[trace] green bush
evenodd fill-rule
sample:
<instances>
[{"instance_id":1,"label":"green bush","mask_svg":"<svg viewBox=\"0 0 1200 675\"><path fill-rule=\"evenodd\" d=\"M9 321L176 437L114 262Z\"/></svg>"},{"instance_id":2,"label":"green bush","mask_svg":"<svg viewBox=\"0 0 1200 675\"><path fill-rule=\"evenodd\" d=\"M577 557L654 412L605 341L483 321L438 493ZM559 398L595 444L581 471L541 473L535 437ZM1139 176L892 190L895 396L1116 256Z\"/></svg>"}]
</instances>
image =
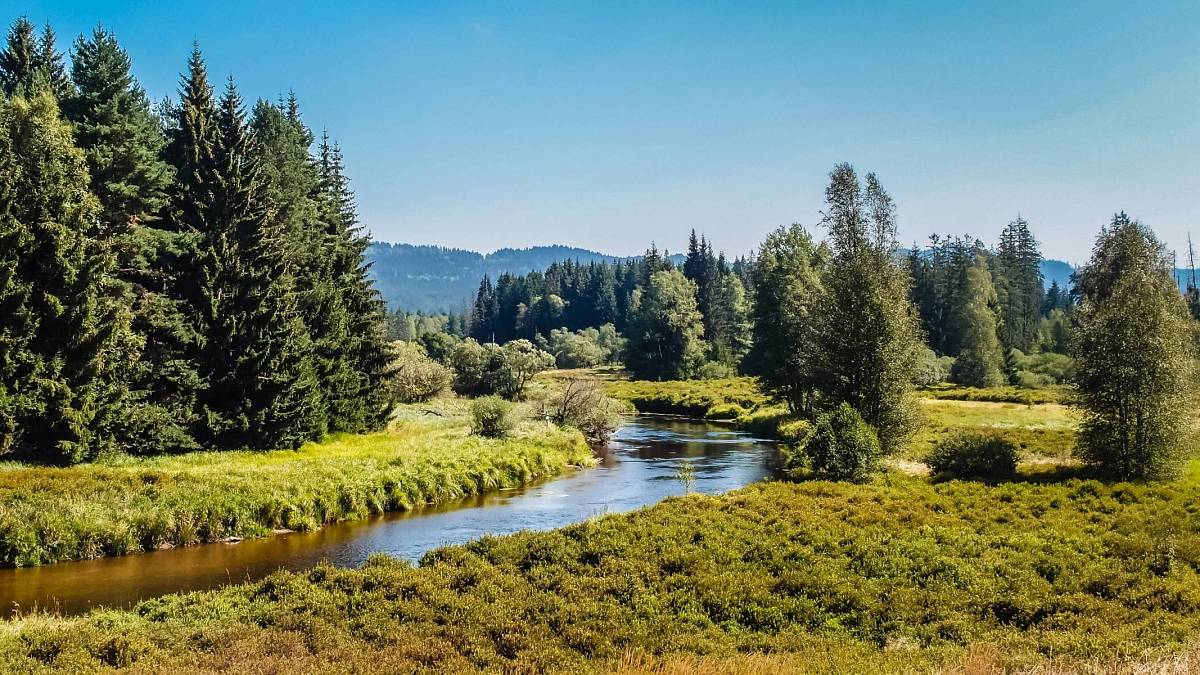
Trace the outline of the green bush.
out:
<instances>
[{"instance_id":1,"label":"green bush","mask_svg":"<svg viewBox=\"0 0 1200 675\"><path fill-rule=\"evenodd\" d=\"M804 448L814 475L823 478L856 482L862 482L878 469L881 452L879 440L874 428L864 421L860 414L848 404L843 403L834 410L823 414L819 417L812 437Z\"/></svg>"},{"instance_id":2,"label":"green bush","mask_svg":"<svg viewBox=\"0 0 1200 675\"><path fill-rule=\"evenodd\" d=\"M945 440L936 447L926 460L934 474L946 477L994 479L1008 478L1015 475L1018 455L1017 447L1010 440L992 434L976 433L959 433Z\"/></svg>"},{"instance_id":3,"label":"green bush","mask_svg":"<svg viewBox=\"0 0 1200 675\"><path fill-rule=\"evenodd\" d=\"M592 443L603 443L620 424L624 415L633 412L630 404L607 396L596 380L577 378L566 378L555 392L541 403L541 414L550 421L560 426L568 426L578 429Z\"/></svg>"},{"instance_id":4,"label":"green bush","mask_svg":"<svg viewBox=\"0 0 1200 675\"><path fill-rule=\"evenodd\" d=\"M393 373L388 381L389 390L397 402L408 403L427 401L448 388L453 377L450 369L426 355L425 349L417 342L398 342L394 344L395 355L392 366Z\"/></svg>"},{"instance_id":5,"label":"green bush","mask_svg":"<svg viewBox=\"0 0 1200 675\"><path fill-rule=\"evenodd\" d=\"M469 396L497 394L511 400L521 399L526 387L535 375L554 366L554 357L525 339L511 341L502 346L493 343L481 344L470 337L457 343L448 360L455 372L452 388L458 393Z\"/></svg>"},{"instance_id":6,"label":"green bush","mask_svg":"<svg viewBox=\"0 0 1200 675\"><path fill-rule=\"evenodd\" d=\"M515 426L514 407L511 403L495 395L480 398L473 401L470 408L471 426L473 433L487 437L500 438L507 436Z\"/></svg>"}]
</instances>

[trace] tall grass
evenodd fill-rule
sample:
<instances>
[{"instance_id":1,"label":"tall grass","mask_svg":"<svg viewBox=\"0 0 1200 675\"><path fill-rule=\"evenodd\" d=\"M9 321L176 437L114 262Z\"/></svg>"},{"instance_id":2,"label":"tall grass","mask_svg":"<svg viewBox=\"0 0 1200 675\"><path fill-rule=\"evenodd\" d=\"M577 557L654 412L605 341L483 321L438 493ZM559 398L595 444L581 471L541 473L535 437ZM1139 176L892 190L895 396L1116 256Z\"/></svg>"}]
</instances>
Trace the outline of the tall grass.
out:
<instances>
[{"instance_id":1,"label":"tall grass","mask_svg":"<svg viewBox=\"0 0 1200 675\"><path fill-rule=\"evenodd\" d=\"M1200 629L1200 486L1186 482L1140 485L1071 480L1059 483L942 483L892 476L862 486L824 482L759 484L722 497L677 497L640 512L600 518L555 531L488 538L427 553L419 567L378 555L357 571L323 565L304 573L280 572L258 583L147 601L132 611L104 611L72 620L38 616L9 624L0 634L0 669L17 672L42 667L81 672L122 664L161 671L335 672L592 672L664 667L673 672L754 672L755 667L827 672L1070 670L1108 662L1170 663L1172 654L1193 648Z\"/></svg>"},{"instance_id":2,"label":"tall grass","mask_svg":"<svg viewBox=\"0 0 1200 675\"><path fill-rule=\"evenodd\" d=\"M338 436L291 451L255 452L202 452L155 458L118 458L66 468L39 467L12 462L0 463L0 566L29 566L269 534L276 529L309 530L326 524L517 485L558 472L569 464L589 464L592 455L580 434L543 423L526 422L510 439L496 440L470 435L462 401L441 401L401 408L389 430L375 434Z\"/></svg>"}]
</instances>

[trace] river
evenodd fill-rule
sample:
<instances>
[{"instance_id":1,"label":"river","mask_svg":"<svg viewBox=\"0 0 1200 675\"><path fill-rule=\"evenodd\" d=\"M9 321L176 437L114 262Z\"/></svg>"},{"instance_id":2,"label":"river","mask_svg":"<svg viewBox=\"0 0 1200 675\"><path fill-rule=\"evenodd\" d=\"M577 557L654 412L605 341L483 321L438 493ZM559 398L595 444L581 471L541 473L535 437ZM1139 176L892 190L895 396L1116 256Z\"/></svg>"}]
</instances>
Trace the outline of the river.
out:
<instances>
[{"instance_id":1,"label":"river","mask_svg":"<svg viewBox=\"0 0 1200 675\"><path fill-rule=\"evenodd\" d=\"M774 468L775 444L720 425L668 417L640 416L625 423L598 453L600 463L592 469L573 469L554 478L524 486L402 512L389 513L365 520L334 524L317 531L291 533L233 543L219 543L126 556L17 569L0 569L0 606L11 612L39 608L75 615L97 606L129 607L143 599L170 593L214 588L231 583L257 580L279 569L303 570L325 560L340 566L359 566L372 553L381 552L412 560L439 546L465 543L488 534L502 535L528 529L546 530L584 521L591 517L636 509L688 491L709 494L725 492L770 476Z\"/></svg>"}]
</instances>

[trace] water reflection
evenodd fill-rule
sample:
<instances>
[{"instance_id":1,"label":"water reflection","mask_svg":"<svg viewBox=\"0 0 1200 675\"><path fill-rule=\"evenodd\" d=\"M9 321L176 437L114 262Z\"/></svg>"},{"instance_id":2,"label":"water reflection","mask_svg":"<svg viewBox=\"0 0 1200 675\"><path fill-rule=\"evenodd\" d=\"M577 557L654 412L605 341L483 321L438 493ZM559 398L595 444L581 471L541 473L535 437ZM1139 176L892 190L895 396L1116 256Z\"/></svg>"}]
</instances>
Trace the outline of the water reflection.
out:
<instances>
[{"instance_id":1,"label":"water reflection","mask_svg":"<svg viewBox=\"0 0 1200 675\"><path fill-rule=\"evenodd\" d=\"M259 579L280 568L301 570L324 560L343 566L357 566L375 551L415 560L434 547L467 542L487 534L506 534L528 529L552 529L599 515L633 510L685 492L678 475L679 463L686 462L692 466L691 491L711 494L724 492L759 480L771 474L775 457L774 444L722 426L666 417L642 416L622 427L599 453L600 463L596 468L571 471L559 477L514 490L499 491L436 506L335 525L314 532L294 533L233 544L216 544L35 568L0 570L0 607L27 610L35 606L73 614L95 606L129 606L140 600L172 592L209 589L231 583Z\"/></svg>"}]
</instances>

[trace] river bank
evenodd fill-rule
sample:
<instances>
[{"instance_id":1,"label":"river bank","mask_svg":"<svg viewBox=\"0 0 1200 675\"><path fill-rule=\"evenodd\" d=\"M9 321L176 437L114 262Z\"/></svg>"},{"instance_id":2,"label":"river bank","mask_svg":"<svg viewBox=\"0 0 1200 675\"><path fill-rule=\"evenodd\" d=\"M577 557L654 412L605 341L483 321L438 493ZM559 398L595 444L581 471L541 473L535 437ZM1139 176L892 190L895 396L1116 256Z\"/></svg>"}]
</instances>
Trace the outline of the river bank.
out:
<instances>
[{"instance_id":1,"label":"river bank","mask_svg":"<svg viewBox=\"0 0 1200 675\"><path fill-rule=\"evenodd\" d=\"M589 465L594 457L580 433L537 421L523 421L512 437L499 440L470 435L465 403L450 398L400 408L388 430L371 434L338 436L291 451L255 452L201 452L149 458L123 457L65 468L0 463L0 566L18 567L111 556L239 538L264 536L279 530L312 530L326 524L522 485L539 478L556 475L569 465Z\"/></svg>"},{"instance_id":2,"label":"river bank","mask_svg":"<svg viewBox=\"0 0 1200 675\"><path fill-rule=\"evenodd\" d=\"M1049 484L932 483L891 473L868 485L764 482L726 495L676 497L650 509L595 519L558 530L493 537L429 552L418 565L379 555L358 570L322 565L303 573L280 572L256 583L148 601L133 611L104 611L71 620L39 616L8 624L0 639L0 663L13 672L58 668L80 673L115 666L175 672L470 672L598 672L666 662L721 665L719 672L741 672L757 663L784 665L808 672L901 672L954 670L986 673L1041 668L1052 673L1099 665L1154 663L1192 645L1200 629L1200 525L1189 513L1200 496L1195 480L1153 485L1110 484L1075 479Z\"/></svg>"}]
</instances>

